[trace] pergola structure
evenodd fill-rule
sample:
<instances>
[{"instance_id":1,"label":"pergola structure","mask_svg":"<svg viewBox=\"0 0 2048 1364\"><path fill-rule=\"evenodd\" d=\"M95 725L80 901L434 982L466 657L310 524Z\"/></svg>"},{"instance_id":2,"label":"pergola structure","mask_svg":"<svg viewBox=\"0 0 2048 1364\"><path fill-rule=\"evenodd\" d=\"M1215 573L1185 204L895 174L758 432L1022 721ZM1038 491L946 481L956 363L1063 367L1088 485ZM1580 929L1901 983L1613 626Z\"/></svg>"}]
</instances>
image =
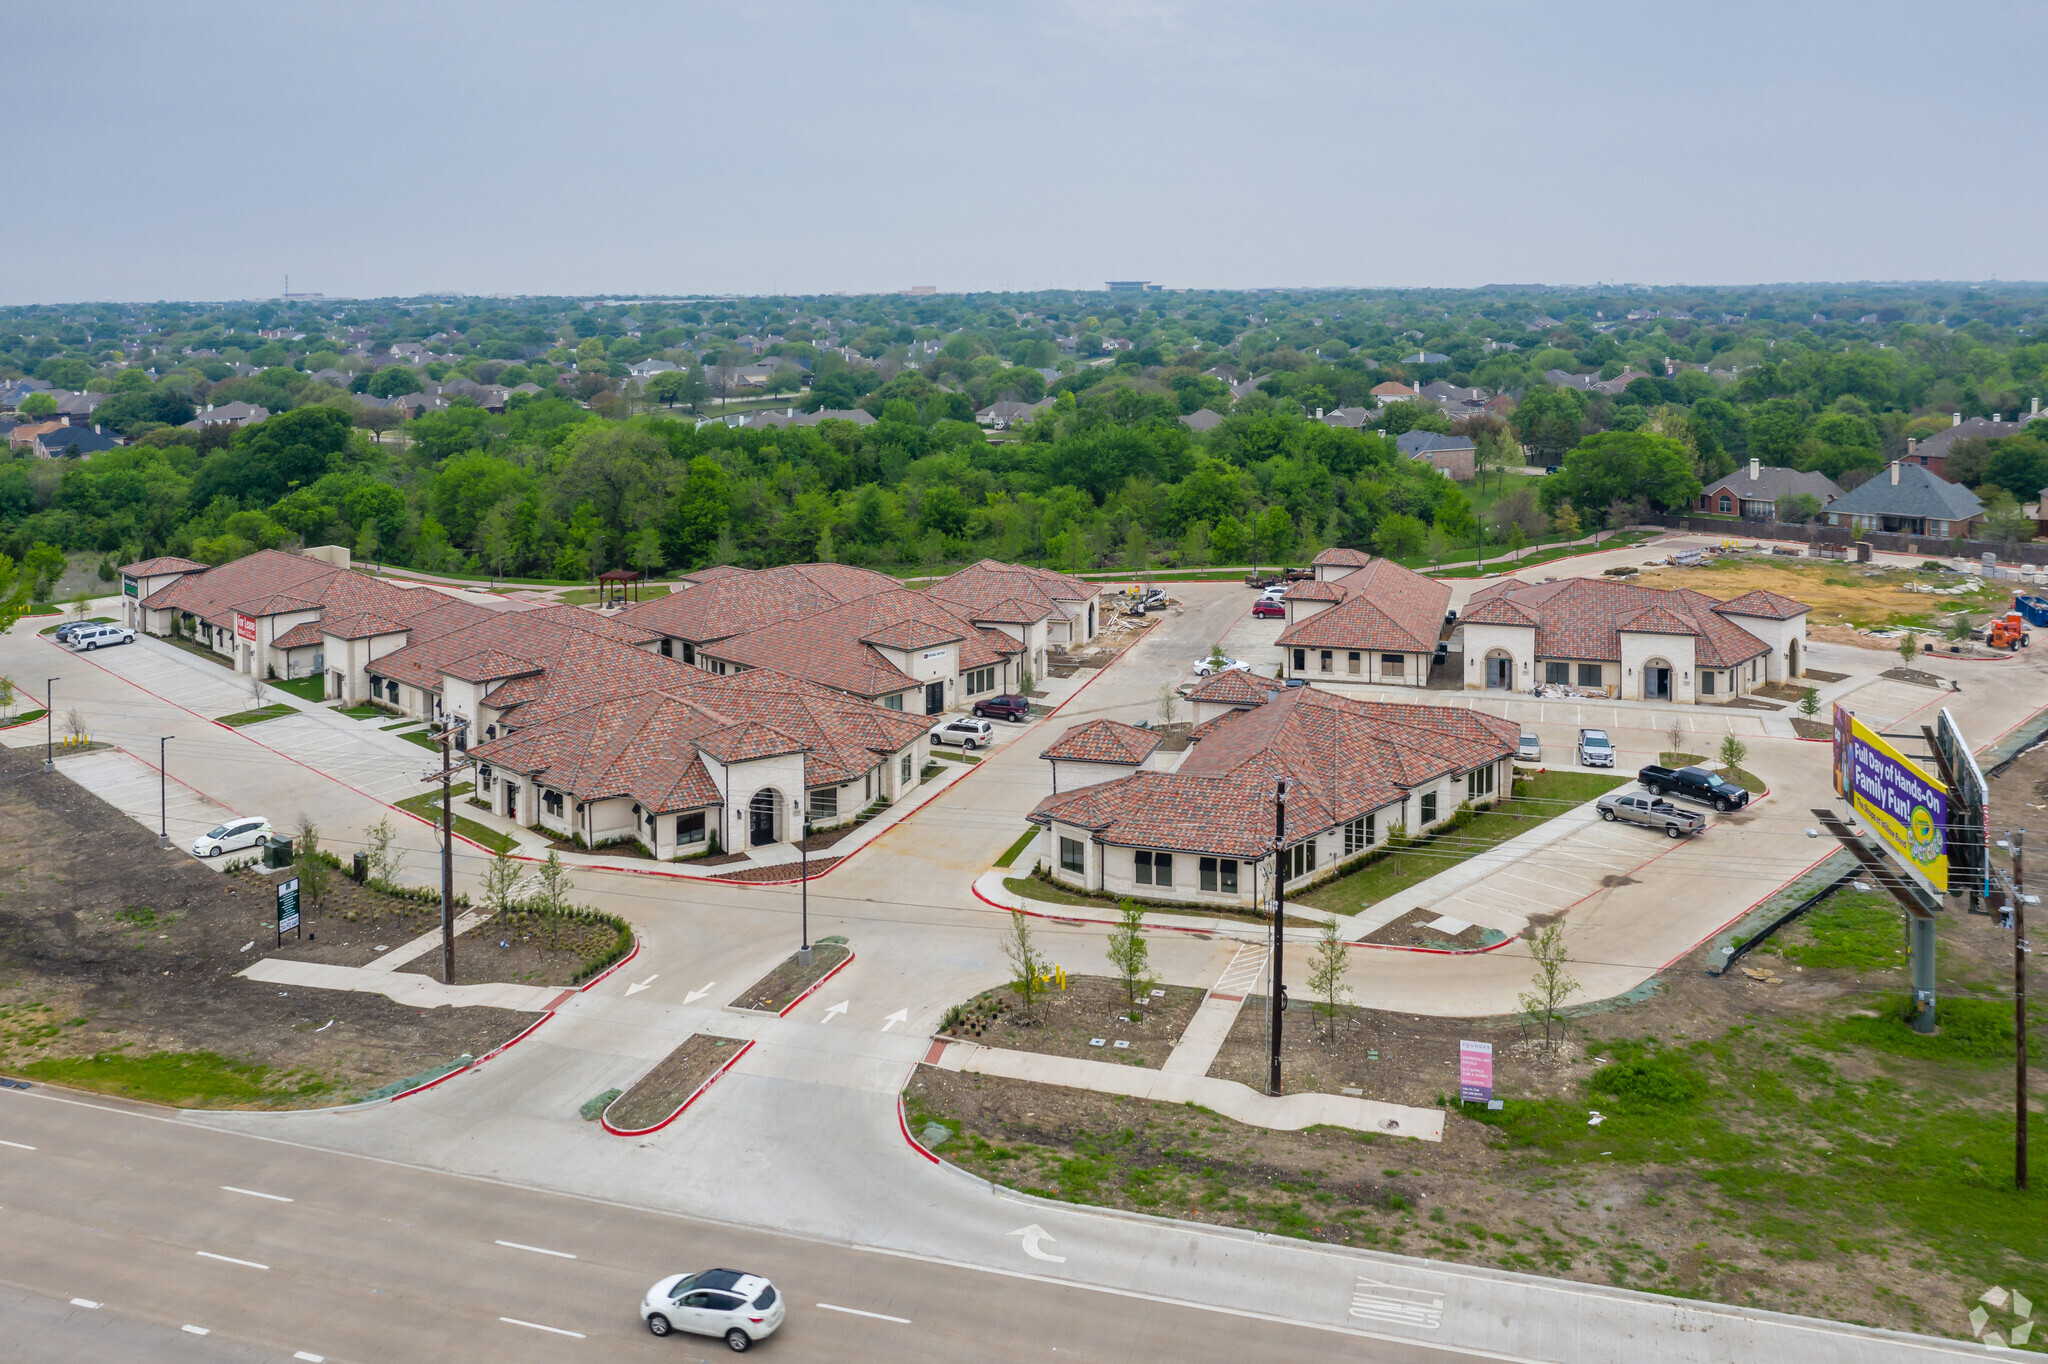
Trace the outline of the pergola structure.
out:
<instances>
[{"instance_id":1,"label":"pergola structure","mask_svg":"<svg viewBox=\"0 0 2048 1364\"><path fill-rule=\"evenodd\" d=\"M599 574L599 607L621 606L641 600L640 583L643 575L638 571L626 569L615 569Z\"/></svg>"}]
</instances>

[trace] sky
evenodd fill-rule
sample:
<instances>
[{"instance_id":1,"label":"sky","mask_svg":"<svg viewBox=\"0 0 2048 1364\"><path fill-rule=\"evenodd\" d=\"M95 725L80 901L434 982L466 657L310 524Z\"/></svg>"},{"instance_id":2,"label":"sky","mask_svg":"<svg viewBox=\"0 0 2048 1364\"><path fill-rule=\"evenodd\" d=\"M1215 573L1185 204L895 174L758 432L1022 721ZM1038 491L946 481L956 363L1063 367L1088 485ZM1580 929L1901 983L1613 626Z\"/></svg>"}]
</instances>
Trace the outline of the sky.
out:
<instances>
[{"instance_id":1,"label":"sky","mask_svg":"<svg viewBox=\"0 0 2048 1364\"><path fill-rule=\"evenodd\" d=\"M2042 86L2012 54L2048 50L2048 5L1986 2L1897 3L1202 3L1178 0L1039 0L1035 3L394 3L372 0L183 4L74 1L8 8L13 69L64 73L8 106L16 207L0 217L0 303L271 297L284 288L360 297L421 294L750 294L1082 288L1131 277L1178 288L2048 279L2048 176L2041 175Z\"/></svg>"}]
</instances>

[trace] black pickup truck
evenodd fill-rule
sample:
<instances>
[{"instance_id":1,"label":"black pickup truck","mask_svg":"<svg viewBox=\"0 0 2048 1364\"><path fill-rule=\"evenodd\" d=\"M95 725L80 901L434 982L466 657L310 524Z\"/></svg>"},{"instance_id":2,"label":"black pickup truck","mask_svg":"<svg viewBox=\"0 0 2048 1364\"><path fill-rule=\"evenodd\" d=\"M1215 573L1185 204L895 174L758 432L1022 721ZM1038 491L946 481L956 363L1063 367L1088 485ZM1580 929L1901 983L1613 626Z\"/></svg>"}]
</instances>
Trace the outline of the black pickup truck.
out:
<instances>
[{"instance_id":1,"label":"black pickup truck","mask_svg":"<svg viewBox=\"0 0 2048 1364\"><path fill-rule=\"evenodd\" d=\"M1651 765L1639 769L1638 780L1652 796L1670 795L1710 805L1723 812L1744 807L1749 802L1750 792L1698 767L1689 767L1677 770Z\"/></svg>"}]
</instances>

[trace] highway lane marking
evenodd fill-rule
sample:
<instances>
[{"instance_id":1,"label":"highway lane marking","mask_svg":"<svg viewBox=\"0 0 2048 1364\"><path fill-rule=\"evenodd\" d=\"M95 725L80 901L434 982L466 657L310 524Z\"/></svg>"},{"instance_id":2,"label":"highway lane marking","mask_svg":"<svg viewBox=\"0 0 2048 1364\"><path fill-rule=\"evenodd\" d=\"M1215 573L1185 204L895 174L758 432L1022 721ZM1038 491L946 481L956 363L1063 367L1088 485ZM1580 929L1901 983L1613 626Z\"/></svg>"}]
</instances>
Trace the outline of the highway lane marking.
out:
<instances>
[{"instance_id":1,"label":"highway lane marking","mask_svg":"<svg viewBox=\"0 0 2048 1364\"><path fill-rule=\"evenodd\" d=\"M262 1199L287 1203L295 1201L291 1198L233 1186L218 1186L224 1191L255 1197Z\"/></svg>"},{"instance_id":2,"label":"highway lane marking","mask_svg":"<svg viewBox=\"0 0 2048 1364\"><path fill-rule=\"evenodd\" d=\"M75 1297L70 1300L70 1305L90 1309L99 1309L104 1304L79 1297Z\"/></svg>"},{"instance_id":3,"label":"highway lane marking","mask_svg":"<svg viewBox=\"0 0 2048 1364\"><path fill-rule=\"evenodd\" d=\"M219 1261L266 1271L270 1268L268 1265L204 1251L194 1251L195 1255Z\"/></svg>"},{"instance_id":4,"label":"highway lane marking","mask_svg":"<svg viewBox=\"0 0 2048 1364\"><path fill-rule=\"evenodd\" d=\"M559 1258L574 1259L579 1258L574 1254L503 1240L496 1240L496 1244L503 1247L512 1248Z\"/></svg>"},{"instance_id":5,"label":"highway lane marking","mask_svg":"<svg viewBox=\"0 0 2048 1364\"><path fill-rule=\"evenodd\" d=\"M559 1335L580 1339L588 1338L582 1333L508 1317L501 1316L499 1320L504 1323L517 1325Z\"/></svg>"},{"instance_id":6,"label":"highway lane marking","mask_svg":"<svg viewBox=\"0 0 2048 1364\"><path fill-rule=\"evenodd\" d=\"M304 1351L298 1351L293 1356L294 1360L304 1361L308 1364L325 1364L324 1356Z\"/></svg>"},{"instance_id":7,"label":"highway lane marking","mask_svg":"<svg viewBox=\"0 0 2048 1364\"><path fill-rule=\"evenodd\" d=\"M893 1316L819 1302L815 1305L818 1309L859 1316L900 1324L911 1324L910 1320Z\"/></svg>"},{"instance_id":8,"label":"highway lane marking","mask_svg":"<svg viewBox=\"0 0 2048 1364\"><path fill-rule=\"evenodd\" d=\"M34 1146L11 1141L0 1140L0 1146L4 1146L29 1151L34 1151L38 1149Z\"/></svg>"},{"instance_id":9,"label":"highway lane marking","mask_svg":"<svg viewBox=\"0 0 2048 1364\"><path fill-rule=\"evenodd\" d=\"M181 1327L181 1331L200 1336L205 1336L210 1334L210 1329L190 1324L186 1324Z\"/></svg>"}]
</instances>

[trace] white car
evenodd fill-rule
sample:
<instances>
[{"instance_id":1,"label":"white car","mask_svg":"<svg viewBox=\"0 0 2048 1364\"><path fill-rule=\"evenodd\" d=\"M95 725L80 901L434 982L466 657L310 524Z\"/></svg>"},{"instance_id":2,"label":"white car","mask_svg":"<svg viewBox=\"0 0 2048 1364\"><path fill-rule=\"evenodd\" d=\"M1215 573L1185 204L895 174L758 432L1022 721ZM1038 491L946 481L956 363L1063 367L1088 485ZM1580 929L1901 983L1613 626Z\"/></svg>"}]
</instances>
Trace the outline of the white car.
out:
<instances>
[{"instance_id":1,"label":"white car","mask_svg":"<svg viewBox=\"0 0 2048 1364\"><path fill-rule=\"evenodd\" d=\"M1516 757L1518 761L1535 762L1541 760L1541 748L1539 736L1530 732L1522 732L1519 737Z\"/></svg>"},{"instance_id":2,"label":"white car","mask_svg":"<svg viewBox=\"0 0 2048 1364\"><path fill-rule=\"evenodd\" d=\"M89 625L82 629L74 631L69 637L67 643L74 651L91 651L99 647L133 643L135 638L134 632L128 628L116 625Z\"/></svg>"},{"instance_id":3,"label":"white car","mask_svg":"<svg viewBox=\"0 0 2048 1364\"><path fill-rule=\"evenodd\" d=\"M741 1353L777 1330L784 1320L785 1308L777 1289L766 1278L730 1269L714 1269L691 1275L672 1275L657 1282L648 1290L640 1309L641 1315L653 1336L665 1336L675 1331L723 1337L730 1349Z\"/></svg>"},{"instance_id":4,"label":"white car","mask_svg":"<svg viewBox=\"0 0 2048 1364\"><path fill-rule=\"evenodd\" d=\"M1281 583L1270 585L1263 590L1261 595L1263 600L1277 601L1283 599L1290 588L1292 584Z\"/></svg>"},{"instance_id":5,"label":"white car","mask_svg":"<svg viewBox=\"0 0 2048 1364\"><path fill-rule=\"evenodd\" d=\"M1252 667L1248 662L1227 658L1204 658L1194 663L1193 670L1196 677L1207 677L1219 672L1238 671L1252 672Z\"/></svg>"},{"instance_id":6,"label":"white car","mask_svg":"<svg viewBox=\"0 0 2048 1364\"><path fill-rule=\"evenodd\" d=\"M246 817L229 820L195 839L191 849L194 857L210 857L245 848L260 846L271 836L271 825L267 819L258 817Z\"/></svg>"},{"instance_id":7,"label":"white car","mask_svg":"<svg viewBox=\"0 0 2048 1364\"><path fill-rule=\"evenodd\" d=\"M977 718L963 717L946 722L933 728L928 736L933 745L959 744L965 751L988 745L992 741L993 727L988 721Z\"/></svg>"}]
</instances>

